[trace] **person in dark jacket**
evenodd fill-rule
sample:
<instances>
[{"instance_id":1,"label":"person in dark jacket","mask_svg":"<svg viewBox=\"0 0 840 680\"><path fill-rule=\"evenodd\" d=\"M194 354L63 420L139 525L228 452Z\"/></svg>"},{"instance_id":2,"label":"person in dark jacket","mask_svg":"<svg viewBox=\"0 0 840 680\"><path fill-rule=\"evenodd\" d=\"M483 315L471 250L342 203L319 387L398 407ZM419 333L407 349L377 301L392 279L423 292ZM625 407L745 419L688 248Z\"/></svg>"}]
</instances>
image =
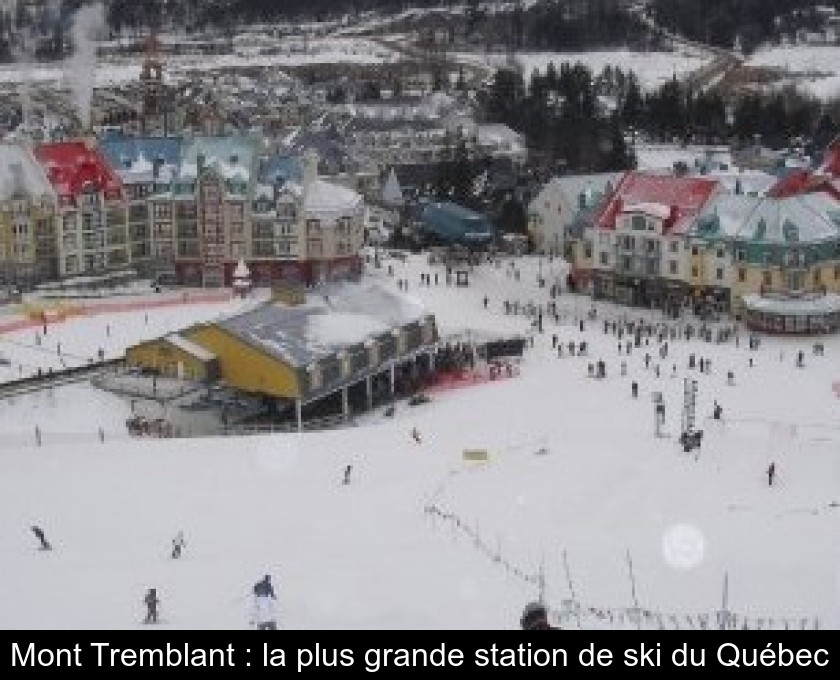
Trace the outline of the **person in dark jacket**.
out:
<instances>
[{"instance_id":1,"label":"person in dark jacket","mask_svg":"<svg viewBox=\"0 0 840 680\"><path fill-rule=\"evenodd\" d=\"M258 597L269 597L276 600L275 592L272 584L270 575L265 575L262 579L255 584L253 590L253 594Z\"/></svg>"},{"instance_id":2,"label":"person in dark jacket","mask_svg":"<svg viewBox=\"0 0 840 680\"><path fill-rule=\"evenodd\" d=\"M520 623L522 630L554 630L558 629L549 624L548 619L548 613L546 608L541 602L532 602L526 606L520 619Z\"/></svg>"},{"instance_id":3,"label":"person in dark jacket","mask_svg":"<svg viewBox=\"0 0 840 680\"><path fill-rule=\"evenodd\" d=\"M32 525L30 528L33 533L40 543L40 549L46 551L51 550L51 544L47 540L43 531L40 527L36 525Z\"/></svg>"},{"instance_id":4,"label":"person in dark jacket","mask_svg":"<svg viewBox=\"0 0 840 680\"><path fill-rule=\"evenodd\" d=\"M158 606L160 601L156 593L156 588L149 588L145 596L143 601L147 608L146 616L144 622L146 624L158 623Z\"/></svg>"}]
</instances>

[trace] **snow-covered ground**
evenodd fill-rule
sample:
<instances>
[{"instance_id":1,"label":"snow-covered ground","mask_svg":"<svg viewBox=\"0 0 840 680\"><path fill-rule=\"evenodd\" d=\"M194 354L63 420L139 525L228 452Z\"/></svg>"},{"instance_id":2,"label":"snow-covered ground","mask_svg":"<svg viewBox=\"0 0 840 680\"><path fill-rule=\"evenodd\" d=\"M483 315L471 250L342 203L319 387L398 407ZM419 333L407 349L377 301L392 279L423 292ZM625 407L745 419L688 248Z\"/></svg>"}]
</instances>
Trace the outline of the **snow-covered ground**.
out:
<instances>
[{"instance_id":1,"label":"snow-covered ground","mask_svg":"<svg viewBox=\"0 0 840 680\"><path fill-rule=\"evenodd\" d=\"M237 45L232 54L216 55L166 55L167 76L176 79L185 72L194 70L209 71L237 67L290 67L311 64L344 63L365 64L375 64L398 60L399 54L365 38L304 39L275 40L272 48L265 45ZM103 59L98 63L95 73L95 87L120 85L137 81L141 72L144 54L135 57ZM0 66L0 83L15 83L27 81L31 83L64 82L66 67L60 64L23 64L17 63Z\"/></svg>"},{"instance_id":2,"label":"snow-covered ground","mask_svg":"<svg viewBox=\"0 0 840 680\"><path fill-rule=\"evenodd\" d=\"M256 303L258 299L245 300L229 299L221 302L188 303L145 310L72 316L47 324L47 334L39 324L25 329L0 334L0 357L8 361L8 365L0 365L0 383L36 375L39 369L43 372L84 365L99 358L99 350L103 350L105 360L123 356L126 348L139 342L179 330L192 324L228 315ZM118 303L143 305L144 299L139 297L119 298ZM149 296L144 300L150 304L160 304L161 296ZM14 317L0 318L0 326L13 321ZM99 301L95 301L90 305L94 312Z\"/></svg>"},{"instance_id":3,"label":"snow-covered ground","mask_svg":"<svg viewBox=\"0 0 840 680\"><path fill-rule=\"evenodd\" d=\"M652 90L675 75L679 80L708 63L708 56L692 50L684 49L676 52L639 52L627 50L610 50L568 53L544 52L534 53L524 52L515 54L515 60L521 67L527 80L533 71L544 72L549 63L554 63L558 71L562 63L574 64L579 62L584 64L596 75L602 72L606 66L617 67L625 71L634 71L644 89ZM506 54L457 53L452 56L461 62L484 65L496 68L504 65L508 59Z\"/></svg>"},{"instance_id":4,"label":"snow-covered ground","mask_svg":"<svg viewBox=\"0 0 840 680\"><path fill-rule=\"evenodd\" d=\"M751 627L793 625L818 615L821 627L840 627L840 543L837 539L840 428L836 425L840 402L831 389L840 378L840 337L825 338L825 357L811 356L809 339L764 338L759 351L748 351L743 330L738 345L672 340L668 359L660 360L656 342L619 356L616 337L603 332L602 318L648 316L637 310L599 304L599 319L588 320L589 299L564 293L558 300L562 324L549 320L523 359L520 377L436 394L431 403L415 407L399 404L394 418L374 417L357 427L318 433L218 439L136 441L117 437L125 406L84 386L3 402L0 459L0 628L140 628L144 590L157 587L165 626L176 628L246 628L251 585L265 573L274 574L285 628L516 628L523 605L538 595L538 574L544 575L546 600L556 610L569 596L563 550L587 626L609 625L600 619L634 605L626 558L631 556L640 608L682 627L699 625L698 615L719 609L724 574L729 574L729 607ZM519 259L520 279L488 264L476 269L467 288L418 285L426 258L414 257L370 274L395 290L398 277L409 280L408 295L436 313L442 332L530 332L527 318L503 314L503 299L546 303L549 289L536 286L537 273L562 278L562 266L529 258ZM673 437L679 432L683 379L687 374L698 381L698 426L706 432L699 455L684 454ZM100 444L96 438L15 442L12 433L30 431L34 418L84 433L102 421L115 433ZM652 392L663 392L668 438L654 438ZM587 341L589 357L556 357L551 335L562 341ZM188 547L181 561L168 559L169 541L183 529ZM27 528L40 523L56 550L40 552ZM690 352L713 360L710 375L686 369ZM601 358L608 364L606 380L589 379L587 365ZM465 462L463 449L486 449L488 463ZM724 409L724 423L708 420L715 399ZM774 460L779 480L769 489L765 471ZM340 483L345 465L353 464L351 485ZM795 352L806 351L806 368L794 367ZM631 398L630 380L640 383L639 399ZM726 385L728 370L735 372L735 386ZM620 376L620 361L628 363L628 377ZM416 426L422 443L409 436ZM654 357L646 371L645 352Z\"/></svg>"},{"instance_id":5,"label":"snow-covered ground","mask_svg":"<svg viewBox=\"0 0 840 680\"><path fill-rule=\"evenodd\" d=\"M820 46L798 45L799 46L776 47L759 50L747 60L747 66L769 67L780 70L791 77L783 79L783 83L790 82L821 99L828 99L840 96L840 46Z\"/></svg>"}]
</instances>

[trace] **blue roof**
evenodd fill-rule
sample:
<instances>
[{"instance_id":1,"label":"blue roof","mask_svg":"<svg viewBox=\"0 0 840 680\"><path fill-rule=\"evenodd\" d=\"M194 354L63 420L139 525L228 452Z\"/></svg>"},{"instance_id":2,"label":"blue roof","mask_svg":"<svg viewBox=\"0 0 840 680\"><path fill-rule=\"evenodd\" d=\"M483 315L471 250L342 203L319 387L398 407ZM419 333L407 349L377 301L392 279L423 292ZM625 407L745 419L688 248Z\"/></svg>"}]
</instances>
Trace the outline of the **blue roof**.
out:
<instances>
[{"instance_id":1,"label":"blue roof","mask_svg":"<svg viewBox=\"0 0 840 680\"><path fill-rule=\"evenodd\" d=\"M151 162L158 158L162 158L167 165L179 165L183 141L180 137L132 137L117 135L108 135L100 141L100 148L110 164L117 169L125 167L126 162L134 162L142 155L145 159Z\"/></svg>"},{"instance_id":2,"label":"blue roof","mask_svg":"<svg viewBox=\"0 0 840 680\"><path fill-rule=\"evenodd\" d=\"M483 215L453 203L446 202L442 203L435 202L427 205L422 211L421 220L424 229L444 241L451 243L472 244L489 242L495 238L496 230L490 221Z\"/></svg>"},{"instance_id":3,"label":"blue roof","mask_svg":"<svg viewBox=\"0 0 840 680\"><path fill-rule=\"evenodd\" d=\"M297 158L289 156L279 156L275 155L264 160L260 169L260 181L269 184L284 183L291 180L296 181L302 180L302 170L300 160Z\"/></svg>"}]
</instances>

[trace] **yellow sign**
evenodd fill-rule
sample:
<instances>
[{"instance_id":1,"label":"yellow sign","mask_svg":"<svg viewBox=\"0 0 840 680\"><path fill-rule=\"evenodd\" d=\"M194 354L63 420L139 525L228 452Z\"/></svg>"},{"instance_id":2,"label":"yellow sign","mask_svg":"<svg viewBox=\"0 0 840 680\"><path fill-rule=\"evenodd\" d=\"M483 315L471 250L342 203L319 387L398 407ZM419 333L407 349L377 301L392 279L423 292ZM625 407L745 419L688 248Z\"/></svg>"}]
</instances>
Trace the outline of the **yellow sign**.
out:
<instances>
[{"instance_id":1,"label":"yellow sign","mask_svg":"<svg viewBox=\"0 0 840 680\"><path fill-rule=\"evenodd\" d=\"M465 449L462 453L463 460L474 462L488 462L488 451L484 449Z\"/></svg>"}]
</instances>

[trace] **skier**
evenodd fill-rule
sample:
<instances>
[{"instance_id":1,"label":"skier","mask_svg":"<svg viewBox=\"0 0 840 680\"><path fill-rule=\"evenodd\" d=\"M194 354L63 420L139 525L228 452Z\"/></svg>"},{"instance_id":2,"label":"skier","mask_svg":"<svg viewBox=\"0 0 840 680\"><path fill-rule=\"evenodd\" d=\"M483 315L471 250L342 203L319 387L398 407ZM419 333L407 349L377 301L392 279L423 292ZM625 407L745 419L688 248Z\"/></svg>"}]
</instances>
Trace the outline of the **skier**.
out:
<instances>
[{"instance_id":1,"label":"skier","mask_svg":"<svg viewBox=\"0 0 840 680\"><path fill-rule=\"evenodd\" d=\"M36 525L32 525L30 528L32 532L39 541L41 550L47 551L51 550L51 544L47 540L43 531L40 527Z\"/></svg>"},{"instance_id":2,"label":"skier","mask_svg":"<svg viewBox=\"0 0 840 680\"><path fill-rule=\"evenodd\" d=\"M420 434L416 427L414 427L413 429L412 427L411 435L415 442L419 444L421 443L421 439Z\"/></svg>"},{"instance_id":3,"label":"skier","mask_svg":"<svg viewBox=\"0 0 840 680\"><path fill-rule=\"evenodd\" d=\"M774 482L776 473L776 469L775 462L771 462L767 470L768 480L768 486L772 487Z\"/></svg>"},{"instance_id":4,"label":"skier","mask_svg":"<svg viewBox=\"0 0 840 680\"><path fill-rule=\"evenodd\" d=\"M183 532L180 530L172 540L172 548L171 555L172 559L179 559L185 546L185 542Z\"/></svg>"},{"instance_id":5,"label":"skier","mask_svg":"<svg viewBox=\"0 0 840 680\"><path fill-rule=\"evenodd\" d=\"M344 469L343 484L348 486L350 482L350 478L352 470L352 465L348 464Z\"/></svg>"},{"instance_id":6,"label":"skier","mask_svg":"<svg viewBox=\"0 0 840 680\"><path fill-rule=\"evenodd\" d=\"M638 383L634 380L631 385L631 390L633 399L638 397Z\"/></svg>"},{"instance_id":7,"label":"skier","mask_svg":"<svg viewBox=\"0 0 840 680\"><path fill-rule=\"evenodd\" d=\"M144 622L146 624L158 623L158 606L160 601L157 595L155 588L149 588L143 600L143 601L147 608L146 616Z\"/></svg>"},{"instance_id":8,"label":"skier","mask_svg":"<svg viewBox=\"0 0 840 680\"><path fill-rule=\"evenodd\" d=\"M549 624L547 611L544 605L539 602L531 602L525 608L520 619L520 623L522 630L554 630L558 629Z\"/></svg>"},{"instance_id":9,"label":"skier","mask_svg":"<svg viewBox=\"0 0 840 680\"><path fill-rule=\"evenodd\" d=\"M713 419L717 420L721 420L722 414L722 408L715 399L713 410Z\"/></svg>"},{"instance_id":10,"label":"skier","mask_svg":"<svg viewBox=\"0 0 840 680\"><path fill-rule=\"evenodd\" d=\"M484 296L483 301L484 310L485 309L487 309L489 300L487 296Z\"/></svg>"},{"instance_id":11,"label":"skier","mask_svg":"<svg viewBox=\"0 0 840 680\"><path fill-rule=\"evenodd\" d=\"M252 625L256 626L257 630L276 630L277 626L275 607L276 595L269 575L265 575L261 580L254 585L253 590L254 599L253 604Z\"/></svg>"}]
</instances>

